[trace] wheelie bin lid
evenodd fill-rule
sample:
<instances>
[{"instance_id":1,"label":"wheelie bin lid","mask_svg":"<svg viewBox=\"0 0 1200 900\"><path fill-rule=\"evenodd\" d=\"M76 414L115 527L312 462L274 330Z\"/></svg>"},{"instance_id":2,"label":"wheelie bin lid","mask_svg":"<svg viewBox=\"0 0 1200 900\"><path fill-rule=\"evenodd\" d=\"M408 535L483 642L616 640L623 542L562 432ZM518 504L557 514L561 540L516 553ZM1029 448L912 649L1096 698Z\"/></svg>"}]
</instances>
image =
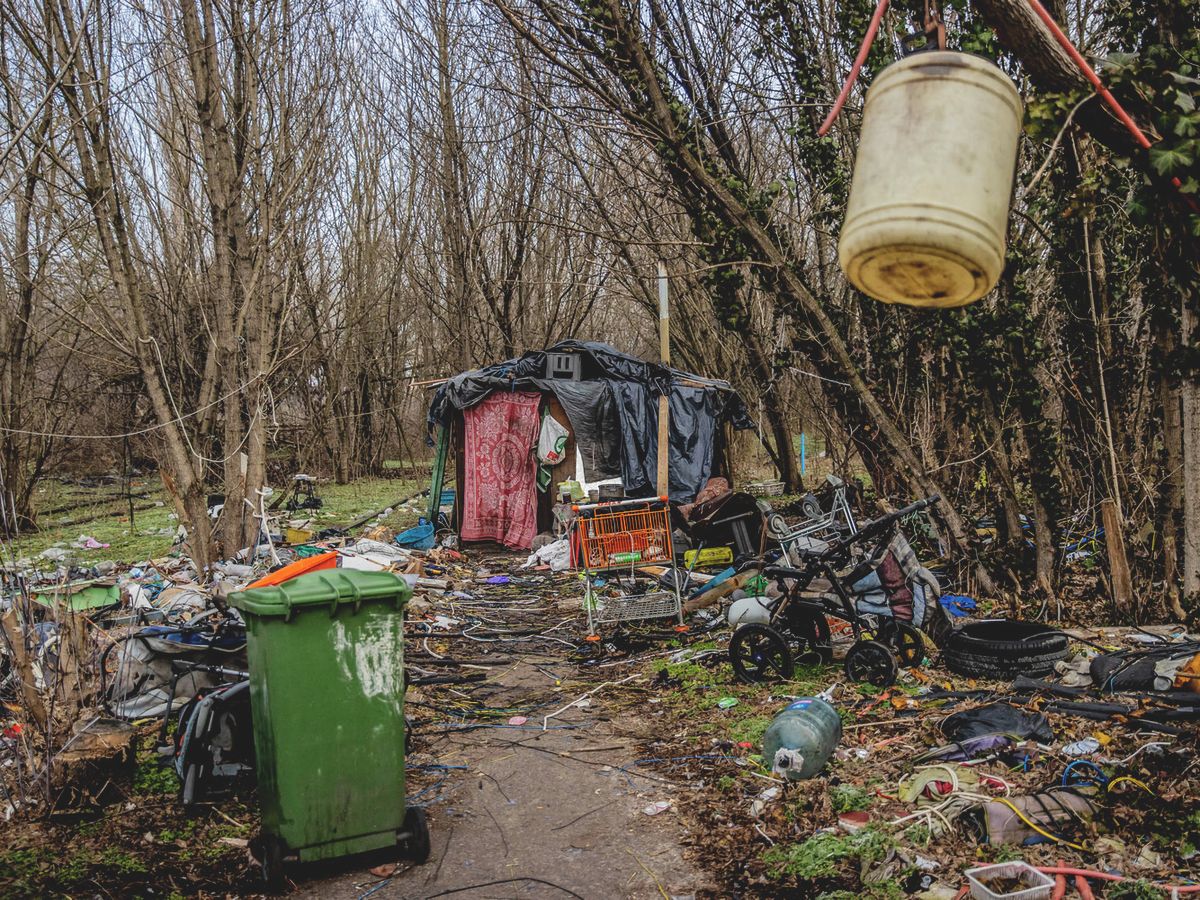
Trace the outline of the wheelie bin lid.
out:
<instances>
[{"instance_id":1,"label":"wheelie bin lid","mask_svg":"<svg viewBox=\"0 0 1200 900\"><path fill-rule=\"evenodd\" d=\"M335 569L328 569L298 576L281 584L243 590L230 595L229 602L240 611L261 617L279 616L290 619L296 612L325 606L331 615L336 614L340 606L350 605L357 609L362 603L376 601L389 602L399 610L411 599L412 589L404 579L390 572Z\"/></svg>"}]
</instances>

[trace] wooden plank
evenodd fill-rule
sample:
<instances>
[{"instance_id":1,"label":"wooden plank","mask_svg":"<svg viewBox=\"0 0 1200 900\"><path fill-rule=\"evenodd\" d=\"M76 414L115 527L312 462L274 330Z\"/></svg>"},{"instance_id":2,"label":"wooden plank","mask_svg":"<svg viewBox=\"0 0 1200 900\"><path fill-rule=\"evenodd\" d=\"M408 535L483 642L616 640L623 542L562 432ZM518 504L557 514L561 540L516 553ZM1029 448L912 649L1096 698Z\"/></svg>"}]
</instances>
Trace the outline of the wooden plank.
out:
<instances>
[{"instance_id":1,"label":"wooden plank","mask_svg":"<svg viewBox=\"0 0 1200 900\"><path fill-rule=\"evenodd\" d=\"M1133 612L1133 591L1131 574L1127 558L1120 513L1114 499L1103 499L1100 504L1109 561L1110 585L1113 599L1117 609L1123 612Z\"/></svg>"}]
</instances>

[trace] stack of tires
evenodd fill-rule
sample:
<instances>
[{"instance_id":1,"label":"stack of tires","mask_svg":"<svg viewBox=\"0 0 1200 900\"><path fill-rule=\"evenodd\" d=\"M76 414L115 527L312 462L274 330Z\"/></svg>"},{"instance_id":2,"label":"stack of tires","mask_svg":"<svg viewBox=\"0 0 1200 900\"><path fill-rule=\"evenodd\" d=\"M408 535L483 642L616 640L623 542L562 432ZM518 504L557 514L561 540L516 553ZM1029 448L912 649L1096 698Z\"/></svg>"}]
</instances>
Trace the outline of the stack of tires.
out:
<instances>
[{"instance_id":1,"label":"stack of tires","mask_svg":"<svg viewBox=\"0 0 1200 900\"><path fill-rule=\"evenodd\" d=\"M1053 672L1056 663L1067 657L1069 638L1060 630L1040 623L1011 620L987 620L965 624L948 638L942 652L942 661L951 671L965 676L998 679L1011 679L1019 675L1042 677Z\"/></svg>"}]
</instances>

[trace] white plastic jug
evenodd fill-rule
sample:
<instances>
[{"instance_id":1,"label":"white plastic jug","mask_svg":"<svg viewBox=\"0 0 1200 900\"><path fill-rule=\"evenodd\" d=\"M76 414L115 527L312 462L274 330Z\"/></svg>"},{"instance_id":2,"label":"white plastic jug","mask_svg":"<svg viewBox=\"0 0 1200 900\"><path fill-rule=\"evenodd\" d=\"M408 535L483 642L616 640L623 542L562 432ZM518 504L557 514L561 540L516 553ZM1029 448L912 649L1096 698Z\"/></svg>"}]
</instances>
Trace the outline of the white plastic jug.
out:
<instances>
[{"instance_id":1,"label":"white plastic jug","mask_svg":"<svg viewBox=\"0 0 1200 900\"><path fill-rule=\"evenodd\" d=\"M984 58L953 51L918 52L891 65L878 75L867 94L853 180L839 243L839 263L853 285L876 300L925 307L956 307L978 300L994 287L1003 269L1007 223L1023 109L1016 86L997 66Z\"/></svg>"}]
</instances>

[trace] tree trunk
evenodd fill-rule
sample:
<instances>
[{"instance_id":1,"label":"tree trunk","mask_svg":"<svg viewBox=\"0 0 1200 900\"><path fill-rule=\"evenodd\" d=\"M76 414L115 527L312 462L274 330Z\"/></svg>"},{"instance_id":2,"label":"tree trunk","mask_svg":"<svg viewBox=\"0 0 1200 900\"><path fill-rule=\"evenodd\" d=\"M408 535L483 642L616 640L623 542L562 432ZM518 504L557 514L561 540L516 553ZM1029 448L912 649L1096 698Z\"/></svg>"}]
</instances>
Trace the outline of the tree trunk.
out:
<instances>
[{"instance_id":1,"label":"tree trunk","mask_svg":"<svg viewBox=\"0 0 1200 900\"><path fill-rule=\"evenodd\" d=\"M1163 455L1164 469L1158 501L1158 523L1162 541L1163 576L1171 613L1180 621L1186 620L1186 613L1180 602L1179 538L1184 489L1182 400L1179 389L1171 386L1166 377L1160 376L1158 392L1162 413ZM1163 346L1164 336L1160 335L1159 346ZM1168 352L1173 343L1168 340Z\"/></svg>"},{"instance_id":2,"label":"tree trunk","mask_svg":"<svg viewBox=\"0 0 1200 900\"><path fill-rule=\"evenodd\" d=\"M1181 403L1181 455L1183 478L1182 508L1183 514L1183 545L1182 588L1189 605L1193 606L1200 595L1200 477L1187 477L1188 472L1200 472L1200 385L1190 373L1184 377L1180 387ZM1186 344L1190 345L1196 325L1196 318L1186 298L1181 303L1182 333Z\"/></svg>"}]
</instances>

